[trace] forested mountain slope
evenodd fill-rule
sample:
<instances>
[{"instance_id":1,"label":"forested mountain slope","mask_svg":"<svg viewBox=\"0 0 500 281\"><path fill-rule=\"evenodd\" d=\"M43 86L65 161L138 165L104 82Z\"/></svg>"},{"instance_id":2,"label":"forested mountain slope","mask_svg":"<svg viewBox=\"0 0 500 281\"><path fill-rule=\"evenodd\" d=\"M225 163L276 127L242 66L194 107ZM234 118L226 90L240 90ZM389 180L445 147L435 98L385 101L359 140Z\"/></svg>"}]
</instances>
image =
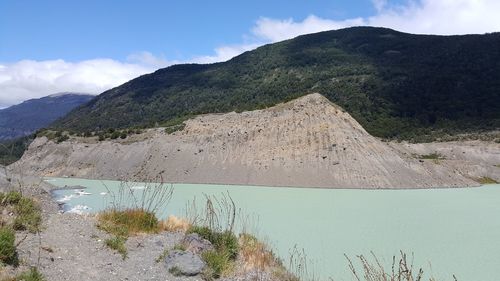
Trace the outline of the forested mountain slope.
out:
<instances>
[{"instance_id":1,"label":"forested mountain slope","mask_svg":"<svg viewBox=\"0 0 500 281\"><path fill-rule=\"evenodd\" d=\"M152 127L198 114L250 110L268 107L309 93L318 92L345 109L370 133L378 137L412 139L434 131L457 132L468 132L500 128L500 34L453 36L414 35L383 28L356 27L301 36L294 39L264 46L236 57L226 62L207 65L188 64L172 66L138 78L105 92L84 106L78 108L54 124L53 128L75 130L79 132L138 126Z\"/></svg>"}]
</instances>

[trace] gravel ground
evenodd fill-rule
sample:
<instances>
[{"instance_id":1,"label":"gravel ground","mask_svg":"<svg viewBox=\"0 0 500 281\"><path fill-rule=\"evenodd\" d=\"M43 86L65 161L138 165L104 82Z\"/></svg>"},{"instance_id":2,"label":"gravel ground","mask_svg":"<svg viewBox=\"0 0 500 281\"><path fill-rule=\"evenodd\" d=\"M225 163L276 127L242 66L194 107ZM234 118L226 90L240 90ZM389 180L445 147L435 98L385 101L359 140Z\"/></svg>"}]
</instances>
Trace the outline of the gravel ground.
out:
<instances>
[{"instance_id":1,"label":"gravel ground","mask_svg":"<svg viewBox=\"0 0 500 281\"><path fill-rule=\"evenodd\" d=\"M65 213L67 214L51 214L45 222L44 228L40 236L30 234L19 247L19 253L26 263L33 266L37 266L48 280L160 280L201 280L201 278L177 278L168 273L163 263L155 261L161 254L165 248L173 248L184 236L180 233L165 233L132 237L127 242L128 258L123 260L121 256L106 246L103 241L110 236L95 227L95 217L85 216ZM22 239L26 235L20 232L18 239Z\"/></svg>"},{"instance_id":2,"label":"gravel ground","mask_svg":"<svg viewBox=\"0 0 500 281\"><path fill-rule=\"evenodd\" d=\"M57 280L104 280L108 281L119 280L202 280L201 277L174 277L166 269L163 263L155 261L166 248L171 250L183 237L183 233L164 232L159 234L130 237L126 243L128 251L128 258L124 260L120 255L107 247L104 242L110 235L96 228L96 220L94 216L89 216L66 213L61 213L57 204L50 198L50 190L54 187L43 182L38 178L10 174L11 180L10 185L2 184L1 186L3 191L15 189L20 190L26 195L33 196L42 208L43 224L40 235L24 232L17 232L16 238L21 265L18 269L4 268L4 273L14 274L25 270L31 266L37 266L48 281Z\"/></svg>"}]
</instances>

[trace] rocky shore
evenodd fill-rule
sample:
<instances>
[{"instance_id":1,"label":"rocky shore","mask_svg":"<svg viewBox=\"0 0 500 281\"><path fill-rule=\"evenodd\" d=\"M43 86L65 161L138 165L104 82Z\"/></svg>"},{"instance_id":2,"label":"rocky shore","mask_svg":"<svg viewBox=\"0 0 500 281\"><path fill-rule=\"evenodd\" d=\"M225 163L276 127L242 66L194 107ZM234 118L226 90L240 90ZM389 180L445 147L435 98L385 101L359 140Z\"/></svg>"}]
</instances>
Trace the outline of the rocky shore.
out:
<instances>
[{"instance_id":1,"label":"rocky shore","mask_svg":"<svg viewBox=\"0 0 500 281\"><path fill-rule=\"evenodd\" d=\"M0 268L0 280L8 279L35 266L47 280L104 280L108 281L121 280L180 280L184 281L195 280L208 280L202 274L207 265L201 259L201 253L214 248L210 242L195 234L186 235L183 230L174 230L151 234L143 234L130 236L125 245L127 249L127 259L106 246L105 240L113 236L97 227L97 219L95 215L81 215L62 212L56 202L51 199L50 192L54 187L35 177L28 177L15 174L2 175L3 182L10 183L0 185L0 193L14 190L21 191L23 195L34 199L41 208L42 222L39 232L17 231L16 236L17 251L20 263L18 267L7 266ZM219 280L229 281L238 280L289 280L281 278L277 279L274 275L276 268L267 268L263 270L255 268L247 268L241 258L236 263L237 268L228 276L223 276ZM13 214L2 214L2 216L9 216ZM179 249L179 245L183 245L184 249Z\"/></svg>"}]
</instances>

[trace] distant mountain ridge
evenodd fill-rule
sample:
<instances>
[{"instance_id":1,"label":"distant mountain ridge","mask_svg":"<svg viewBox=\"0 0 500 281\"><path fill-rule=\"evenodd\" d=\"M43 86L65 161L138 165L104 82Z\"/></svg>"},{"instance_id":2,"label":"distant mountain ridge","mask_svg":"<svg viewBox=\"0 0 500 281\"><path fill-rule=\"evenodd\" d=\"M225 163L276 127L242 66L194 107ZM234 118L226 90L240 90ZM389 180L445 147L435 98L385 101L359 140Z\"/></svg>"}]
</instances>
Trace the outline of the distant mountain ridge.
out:
<instances>
[{"instance_id":1,"label":"distant mountain ridge","mask_svg":"<svg viewBox=\"0 0 500 281\"><path fill-rule=\"evenodd\" d=\"M45 127L66 114L73 109L91 100L94 96L88 94L76 93L69 93L59 93L36 99L32 99L25 101L20 104L16 105L0 110L0 141L9 140L28 135L41 128Z\"/></svg>"},{"instance_id":2,"label":"distant mountain ridge","mask_svg":"<svg viewBox=\"0 0 500 281\"><path fill-rule=\"evenodd\" d=\"M294 39L264 46L242 54L226 62L206 65L189 64L175 65L132 80L120 86L105 92L89 103L73 111L52 126L57 129L81 132L141 126L151 127L174 122L199 114L251 110L268 107L314 92L320 93L346 110L372 135L388 138L413 139L435 132L466 133L471 131L494 130L500 127L500 34L452 36L420 35L407 34L384 28L356 27L300 36Z\"/></svg>"}]
</instances>

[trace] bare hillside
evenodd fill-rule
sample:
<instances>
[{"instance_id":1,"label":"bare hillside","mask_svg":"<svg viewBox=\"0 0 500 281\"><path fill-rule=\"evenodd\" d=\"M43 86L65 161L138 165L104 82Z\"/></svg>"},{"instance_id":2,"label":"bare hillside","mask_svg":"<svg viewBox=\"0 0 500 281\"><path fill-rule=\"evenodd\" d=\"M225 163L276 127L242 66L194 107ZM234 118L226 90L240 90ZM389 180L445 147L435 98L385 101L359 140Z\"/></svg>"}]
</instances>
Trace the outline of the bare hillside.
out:
<instances>
[{"instance_id":1,"label":"bare hillside","mask_svg":"<svg viewBox=\"0 0 500 281\"><path fill-rule=\"evenodd\" d=\"M500 179L500 169L491 164L496 161L500 164L500 144L488 143L488 148L482 157L488 158L488 169L474 169L477 173L470 175L465 167L481 165L481 160L469 163L465 161L459 166L450 165L447 160L443 162L418 159L419 151L428 151L420 146L408 146L392 143L386 143L370 135L346 112L319 94L311 94L296 100L267 109L240 113L216 114L200 116L188 121L184 130L168 136L163 129L154 129L126 139L100 142L94 139L72 138L68 141L57 144L43 137L35 140L23 158L9 168L44 176L64 176L107 179L134 180L149 180L161 175L162 179L169 182L204 183L337 188L411 188L473 186L478 184L473 180L484 170L484 176Z\"/></svg>"}]
</instances>

